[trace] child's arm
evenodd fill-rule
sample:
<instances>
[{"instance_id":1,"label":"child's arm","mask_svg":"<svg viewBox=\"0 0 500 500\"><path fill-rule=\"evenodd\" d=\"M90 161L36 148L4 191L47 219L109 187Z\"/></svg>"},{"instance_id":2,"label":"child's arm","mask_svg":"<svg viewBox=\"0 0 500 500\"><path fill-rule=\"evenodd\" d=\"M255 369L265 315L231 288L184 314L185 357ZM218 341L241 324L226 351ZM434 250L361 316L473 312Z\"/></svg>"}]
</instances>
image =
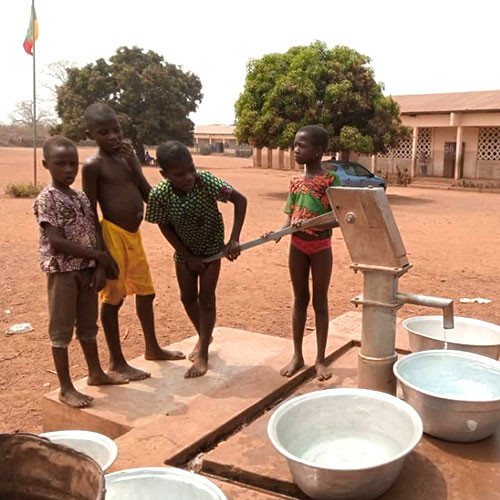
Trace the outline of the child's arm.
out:
<instances>
[{"instance_id":1,"label":"child's arm","mask_svg":"<svg viewBox=\"0 0 500 500\"><path fill-rule=\"evenodd\" d=\"M95 158L90 158L85 161L82 167L82 189L89 201L95 216L96 222L98 222L97 207L97 189L99 169L99 161Z\"/></svg>"},{"instance_id":2,"label":"child's arm","mask_svg":"<svg viewBox=\"0 0 500 500\"><path fill-rule=\"evenodd\" d=\"M151 186L147 180L143 173L142 167L131 145L126 142L122 142L120 149L120 153L126 162L135 178L143 199L146 204L148 201L149 194L151 190Z\"/></svg>"},{"instance_id":3,"label":"child's arm","mask_svg":"<svg viewBox=\"0 0 500 500\"><path fill-rule=\"evenodd\" d=\"M287 215L286 219L283 223L283 225L278 229L280 230L284 229L290 226L291 224L291 215Z\"/></svg>"},{"instance_id":4,"label":"child's arm","mask_svg":"<svg viewBox=\"0 0 500 500\"><path fill-rule=\"evenodd\" d=\"M84 164L82 168L82 189L89 201L94 215L94 219L96 230L98 249L105 251L108 255L108 263L105 268L106 272L106 277L109 279L117 279L119 274L118 267L116 263L107 250L103 240L102 231L97 212L97 193L98 173L99 167L98 162L92 159L88 159Z\"/></svg>"},{"instance_id":5,"label":"child's arm","mask_svg":"<svg viewBox=\"0 0 500 500\"><path fill-rule=\"evenodd\" d=\"M194 256L184 245L172 226L168 224L159 223L158 225L163 235L167 240L173 247L177 253L186 260L186 264L192 271L197 272L201 272L205 269L206 265L203 261L201 257Z\"/></svg>"},{"instance_id":6,"label":"child's arm","mask_svg":"<svg viewBox=\"0 0 500 500\"><path fill-rule=\"evenodd\" d=\"M96 259L100 265L107 266L109 257L106 251L88 248L68 240L62 235L59 229L46 222L42 222L42 226L51 246L55 252L76 257L91 259Z\"/></svg>"},{"instance_id":7,"label":"child's arm","mask_svg":"<svg viewBox=\"0 0 500 500\"><path fill-rule=\"evenodd\" d=\"M280 231L287 228L291 225L291 215L287 215L287 217L283 224L282 225L277 231ZM275 232L276 231L271 231L264 233L262 236L262 238L266 238L267 237L271 234ZM275 240L275 243L277 243L282 239L280 238L279 238Z\"/></svg>"},{"instance_id":8,"label":"child's arm","mask_svg":"<svg viewBox=\"0 0 500 500\"><path fill-rule=\"evenodd\" d=\"M46 222L42 222L42 226L48 239L50 244L55 252L76 257L91 259L95 259L98 265L93 272L91 287L96 293L104 288L105 282L105 274L104 269L109 266L111 257L106 251L88 248L67 240L60 232L57 228Z\"/></svg>"},{"instance_id":9,"label":"child's arm","mask_svg":"<svg viewBox=\"0 0 500 500\"><path fill-rule=\"evenodd\" d=\"M229 241L224 249L225 256L231 261L235 259L240 255L239 240L246 213L247 201L246 197L236 190L233 189L228 201L234 204L234 214L233 227Z\"/></svg>"}]
</instances>

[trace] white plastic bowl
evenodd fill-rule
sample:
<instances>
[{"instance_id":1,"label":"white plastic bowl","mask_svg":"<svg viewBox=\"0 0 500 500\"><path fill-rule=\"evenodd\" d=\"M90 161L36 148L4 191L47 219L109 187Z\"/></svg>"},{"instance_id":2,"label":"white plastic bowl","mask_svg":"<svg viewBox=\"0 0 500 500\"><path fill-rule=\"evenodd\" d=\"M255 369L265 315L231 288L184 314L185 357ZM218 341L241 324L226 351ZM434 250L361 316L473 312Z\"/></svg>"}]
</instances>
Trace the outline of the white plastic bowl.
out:
<instances>
[{"instance_id":1,"label":"white plastic bowl","mask_svg":"<svg viewBox=\"0 0 500 500\"><path fill-rule=\"evenodd\" d=\"M105 500L228 500L219 488L205 477L184 470L173 468L151 467L147 468L137 468L124 470L105 475L106 485L106 493Z\"/></svg>"},{"instance_id":2,"label":"white plastic bowl","mask_svg":"<svg viewBox=\"0 0 500 500\"><path fill-rule=\"evenodd\" d=\"M104 435L95 432L80 430L64 430L60 431L49 432L40 434L42 436L57 444L65 445L75 450L83 453L95 460L99 464L104 472L113 464L117 457L118 453L117 445L111 439Z\"/></svg>"}]
</instances>

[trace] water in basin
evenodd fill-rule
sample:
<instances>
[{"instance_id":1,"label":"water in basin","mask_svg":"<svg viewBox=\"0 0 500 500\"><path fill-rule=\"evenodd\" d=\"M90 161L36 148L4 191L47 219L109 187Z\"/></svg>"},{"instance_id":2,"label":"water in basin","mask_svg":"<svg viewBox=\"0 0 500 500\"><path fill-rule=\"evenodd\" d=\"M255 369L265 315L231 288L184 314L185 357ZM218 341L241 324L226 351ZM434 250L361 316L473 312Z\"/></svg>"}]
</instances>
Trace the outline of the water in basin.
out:
<instances>
[{"instance_id":1,"label":"water in basin","mask_svg":"<svg viewBox=\"0 0 500 500\"><path fill-rule=\"evenodd\" d=\"M500 398L500 363L484 358L485 362L476 356L472 358L461 355L466 353L455 351L448 351L442 354L437 350L435 354L422 357L415 357L402 365L399 372L406 382L424 391L448 398L469 401L477 401L494 400Z\"/></svg>"},{"instance_id":2,"label":"water in basin","mask_svg":"<svg viewBox=\"0 0 500 500\"><path fill-rule=\"evenodd\" d=\"M343 469L371 467L389 460L400 452L401 448L396 442L385 435L377 435L372 432L363 432L355 436L349 435L343 435L317 438L312 440L307 448L303 450L300 456L303 460L325 467Z\"/></svg>"}]
</instances>

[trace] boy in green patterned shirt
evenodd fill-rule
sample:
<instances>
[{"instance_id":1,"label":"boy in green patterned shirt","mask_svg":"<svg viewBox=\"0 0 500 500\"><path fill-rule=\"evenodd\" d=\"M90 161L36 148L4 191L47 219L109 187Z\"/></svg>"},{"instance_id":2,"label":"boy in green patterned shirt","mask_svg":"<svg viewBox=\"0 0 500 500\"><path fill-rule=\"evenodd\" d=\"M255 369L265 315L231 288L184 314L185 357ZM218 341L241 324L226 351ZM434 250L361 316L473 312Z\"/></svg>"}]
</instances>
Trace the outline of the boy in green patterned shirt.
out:
<instances>
[{"instance_id":1,"label":"boy in green patterned shirt","mask_svg":"<svg viewBox=\"0 0 500 500\"><path fill-rule=\"evenodd\" d=\"M208 350L216 317L216 304L215 293L221 266L220 260L204 264L203 259L222 251L231 262L239 256L239 239L246 212L247 199L230 185L206 171L197 171L187 147L177 141L169 141L158 146L156 157L164 179L151 190L147 207L146 220L158 224L162 233L175 250L174 258L176 267L176 273L183 305L199 336L198 344L188 358L194 363L185 374L186 378L198 377L206 373L208 366ZM217 201L234 203L234 219L232 232L228 243L224 245L224 223L217 205Z\"/></svg>"}]
</instances>

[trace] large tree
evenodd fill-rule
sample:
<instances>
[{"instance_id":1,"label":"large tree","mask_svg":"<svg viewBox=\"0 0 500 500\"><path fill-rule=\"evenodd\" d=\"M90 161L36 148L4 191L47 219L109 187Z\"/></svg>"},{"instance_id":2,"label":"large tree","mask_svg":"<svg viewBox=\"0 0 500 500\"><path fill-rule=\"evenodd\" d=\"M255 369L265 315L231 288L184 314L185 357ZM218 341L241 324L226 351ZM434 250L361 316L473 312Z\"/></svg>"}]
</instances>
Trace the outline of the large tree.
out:
<instances>
[{"instance_id":1,"label":"large tree","mask_svg":"<svg viewBox=\"0 0 500 500\"><path fill-rule=\"evenodd\" d=\"M10 119L13 125L22 125L30 127L32 130L34 119L36 122L37 129L45 127L53 123L54 119L53 114L47 108L38 106L36 112L36 120L34 116L34 108L32 100L26 100L15 103L15 109L9 116Z\"/></svg>"},{"instance_id":2,"label":"large tree","mask_svg":"<svg viewBox=\"0 0 500 500\"><path fill-rule=\"evenodd\" d=\"M409 132L401 123L398 104L390 98L383 95L383 85L375 81L373 69L368 65L371 59L346 46L337 46L330 49L322 42L317 41L308 46L291 47L285 54L275 53L266 55L259 59L249 60L245 86L235 105L236 117L236 134L240 142L249 142L259 147L274 147L287 148L291 146L296 132L302 125L321 124L328 130L331 140L330 151L356 151L364 153L385 152L387 147L395 146L401 137Z\"/></svg>"},{"instance_id":3,"label":"large tree","mask_svg":"<svg viewBox=\"0 0 500 500\"><path fill-rule=\"evenodd\" d=\"M184 71L178 66L164 61L163 57L152 51L145 52L136 46L131 48L120 47L107 63L103 58L82 68L67 68L67 81L57 89L57 112L62 122L58 127L58 131L75 140L81 140L85 138L84 112L87 106L94 102L100 101L110 104L118 114L125 136L130 139L141 161L145 161L143 144L157 143L164 140L175 139L189 144L192 143L193 122L189 118L189 114L195 111L202 98L200 78L193 73Z\"/></svg>"}]
</instances>

